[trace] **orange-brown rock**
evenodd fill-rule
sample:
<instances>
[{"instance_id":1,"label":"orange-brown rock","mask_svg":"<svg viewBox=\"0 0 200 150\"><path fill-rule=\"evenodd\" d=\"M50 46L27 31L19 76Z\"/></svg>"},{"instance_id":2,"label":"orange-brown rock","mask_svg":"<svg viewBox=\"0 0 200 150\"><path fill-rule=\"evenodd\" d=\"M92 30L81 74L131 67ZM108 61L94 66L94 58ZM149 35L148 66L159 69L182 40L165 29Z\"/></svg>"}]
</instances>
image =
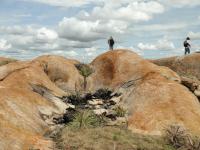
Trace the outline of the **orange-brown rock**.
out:
<instances>
[{"instance_id":1,"label":"orange-brown rock","mask_svg":"<svg viewBox=\"0 0 200 150\"><path fill-rule=\"evenodd\" d=\"M49 130L50 125L44 120L49 118L54 114L62 114L67 106L59 98L65 96L70 92L76 89L80 89L83 79L73 64L79 63L77 61L58 56L42 56L31 61L19 61L7 64L0 67L0 144L0 148L4 150L19 150L33 148L40 148L40 150L45 150L53 146L53 143L43 137L44 133ZM122 105L128 110L129 118L129 128L137 132L152 134L159 134L165 125L175 123L183 125L195 133L200 133L200 104L194 95L186 88L180 84L180 77L173 71L166 67L161 67L141 58L141 57L131 51L123 50L118 50L114 51L110 51L97 57L90 65L95 71L89 78L88 89L93 90L103 87L108 87L123 93L122 98Z\"/></svg>"},{"instance_id":2,"label":"orange-brown rock","mask_svg":"<svg viewBox=\"0 0 200 150\"><path fill-rule=\"evenodd\" d=\"M35 147L44 150L48 149L48 147L52 147L52 141L47 140L42 136L49 128L48 124L43 120L42 116L50 117L54 114L62 114L67 107L58 97L62 97L67 95L67 93L58 87L56 85L51 79L55 76L64 76L65 72L60 71L61 66L58 66L63 62L62 69L65 70L69 69L72 65L73 61L54 56L44 56L43 58L39 58L33 61L28 61L24 62L20 61L1 66L0 69L0 131L0 149L6 150L10 150L14 149L16 150L29 149ZM45 69L43 65L40 61L42 59L48 62L50 68L48 68L49 76L46 75ZM76 77L75 74L73 79L71 75L66 81L72 81ZM41 88L38 93L37 88ZM69 76L70 74L70 70L69 70ZM39 93L41 89L41 93Z\"/></svg>"},{"instance_id":3,"label":"orange-brown rock","mask_svg":"<svg viewBox=\"0 0 200 150\"><path fill-rule=\"evenodd\" d=\"M110 51L104 54L97 57L91 64L95 70L95 72L92 76L93 80L93 89L99 88L99 86L104 87L111 87L120 91L123 92L122 100L125 106L128 110L129 116L129 126L133 131L145 133L156 134L160 134L164 126L168 124L172 124L176 123L181 124L188 128L193 132L200 133L200 105L196 97L186 88L180 84L180 77L176 73L165 67L160 67L148 61L143 59L136 54L130 51L117 50L115 51Z\"/></svg>"},{"instance_id":4,"label":"orange-brown rock","mask_svg":"<svg viewBox=\"0 0 200 150\"><path fill-rule=\"evenodd\" d=\"M175 81L180 82L180 77L174 72L168 68L166 67L160 67L151 63L134 53L130 51L124 50L116 50L114 51L110 51L104 54L97 57L91 64L95 71L92 75L91 78L93 78L93 87L99 88L100 86L117 87L126 82L131 80L135 80L143 78L146 75L151 72L153 73L157 73L166 78Z\"/></svg>"},{"instance_id":5,"label":"orange-brown rock","mask_svg":"<svg viewBox=\"0 0 200 150\"><path fill-rule=\"evenodd\" d=\"M34 62L40 62L42 65L46 73L52 82L53 82L59 87L66 91L74 91L76 88L77 90L81 88L81 86L83 79L81 75L79 73L75 66L75 64L78 64L79 62L75 60L68 59L61 56L52 56L49 55L45 56L41 56L34 60Z\"/></svg>"},{"instance_id":6,"label":"orange-brown rock","mask_svg":"<svg viewBox=\"0 0 200 150\"><path fill-rule=\"evenodd\" d=\"M179 74L179 75L183 76L194 77L198 77L196 78L200 79L200 61L199 63L200 57L200 53L192 53L192 54L184 56L164 58L162 59L152 60L152 62L158 65L163 66L169 67L171 69Z\"/></svg>"}]
</instances>

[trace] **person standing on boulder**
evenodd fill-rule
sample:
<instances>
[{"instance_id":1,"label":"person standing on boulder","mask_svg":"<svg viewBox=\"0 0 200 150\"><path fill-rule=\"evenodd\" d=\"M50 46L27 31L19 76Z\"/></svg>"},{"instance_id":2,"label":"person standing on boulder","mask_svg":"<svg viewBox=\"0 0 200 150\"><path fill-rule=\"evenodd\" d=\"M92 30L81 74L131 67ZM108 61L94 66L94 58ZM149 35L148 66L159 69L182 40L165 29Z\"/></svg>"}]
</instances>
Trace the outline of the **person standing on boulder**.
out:
<instances>
[{"instance_id":1,"label":"person standing on boulder","mask_svg":"<svg viewBox=\"0 0 200 150\"><path fill-rule=\"evenodd\" d=\"M190 49L191 47L190 42L190 38L188 36L184 42L185 52L185 56L187 53L190 54Z\"/></svg>"},{"instance_id":2,"label":"person standing on boulder","mask_svg":"<svg viewBox=\"0 0 200 150\"><path fill-rule=\"evenodd\" d=\"M112 36L108 39L109 49L112 50L113 50L114 43L115 43L112 37Z\"/></svg>"}]
</instances>

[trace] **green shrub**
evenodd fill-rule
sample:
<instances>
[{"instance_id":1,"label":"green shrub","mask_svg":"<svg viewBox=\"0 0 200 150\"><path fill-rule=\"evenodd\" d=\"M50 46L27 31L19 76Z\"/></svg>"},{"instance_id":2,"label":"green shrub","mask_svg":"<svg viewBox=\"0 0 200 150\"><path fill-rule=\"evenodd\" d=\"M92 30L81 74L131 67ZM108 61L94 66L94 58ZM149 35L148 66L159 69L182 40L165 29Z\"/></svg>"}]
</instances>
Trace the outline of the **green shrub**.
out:
<instances>
[{"instance_id":1,"label":"green shrub","mask_svg":"<svg viewBox=\"0 0 200 150\"><path fill-rule=\"evenodd\" d=\"M83 82L84 86L84 92L86 90L87 84L87 77L89 77L94 71L93 70L89 65L81 63L82 64L77 64L74 66L78 69L80 74L82 75L84 79L84 84Z\"/></svg>"},{"instance_id":2,"label":"green shrub","mask_svg":"<svg viewBox=\"0 0 200 150\"><path fill-rule=\"evenodd\" d=\"M88 110L82 110L80 111L74 115L74 119L70 124L71 127L76 128L86 128L97 127L102 125L106 122L105 121L103 116L99 117L95 115L92 111Z\"/></svg>"}]
</instances>

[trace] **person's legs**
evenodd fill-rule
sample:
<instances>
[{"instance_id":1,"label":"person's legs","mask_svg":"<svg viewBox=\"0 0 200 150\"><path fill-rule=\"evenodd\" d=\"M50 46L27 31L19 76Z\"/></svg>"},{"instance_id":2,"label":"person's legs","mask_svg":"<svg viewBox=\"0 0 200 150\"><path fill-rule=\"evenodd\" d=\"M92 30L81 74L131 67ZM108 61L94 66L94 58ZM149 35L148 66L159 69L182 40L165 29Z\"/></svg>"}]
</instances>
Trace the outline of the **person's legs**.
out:
<instances>
[{"instance_id":1,"label":"person's legs","mask_svg":"<svg viewBox=\"0 0 200 150\"><path fill-rule=\"evenodd\" d=\"M187 48L185 48L185 56L187 53Z\"/></svg>"},{"instance_id":2,"label":"person's legs","mask_svg":"<svg viewBox=\"0 0 200 150\"><path fill-rule=\"evenodd\" d=\"M187 53L190 54L190 48L186 47L185 50L185 56Z\"/></svg>"},{"instance_id":3,"label":"person's legs","mask_svg":"<svg viewBox=\"0 0 200 150\"><path fill-rule=\"evenodd\" d=\"M110 50L113 50L113 45L108 46L110 47Z\"/></svg>"},{"instance_id":4,"label":"person's legs","mask_svg":"<svg viewBox=\"0 0 200 150\"><path fill-rule=\"evenodd\" d=\"M190 54L190 48L188 46L188 54Z\"/></svg>"}]
</instances>

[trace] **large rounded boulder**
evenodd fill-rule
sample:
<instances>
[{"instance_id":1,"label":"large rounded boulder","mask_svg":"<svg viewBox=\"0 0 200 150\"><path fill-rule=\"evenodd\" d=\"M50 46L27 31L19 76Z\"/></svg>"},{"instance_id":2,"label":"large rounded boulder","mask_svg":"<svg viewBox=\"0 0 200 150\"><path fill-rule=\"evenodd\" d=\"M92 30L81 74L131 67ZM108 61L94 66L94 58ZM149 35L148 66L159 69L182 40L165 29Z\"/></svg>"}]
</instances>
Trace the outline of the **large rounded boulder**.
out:
<instances>
[{"instance_id":1,"label":"large rounded boulder","mask_svg":"<svg viewBox=\"0 0 200 150\"><path fill-rule=\"evenodd\" d=\"M175 124L179 124L184 126L192 131L196 133L200 133L200 105L197 98L186 88L180 84L180 77L173 71L166 67L161 67L154 64L142 58L136 54L131 51L123 50L117 50L115 51L110 51L97 57L91 64L95 71L91 78L93 84L91 89L97 89L101 87L107 88L105 87L111 88L117 91L122 92L122 101L123 105L128 111L128 118L129 128L136 132L152 134L161 134L162 129L168 125Z\"/></svg>"}]
</instances>

